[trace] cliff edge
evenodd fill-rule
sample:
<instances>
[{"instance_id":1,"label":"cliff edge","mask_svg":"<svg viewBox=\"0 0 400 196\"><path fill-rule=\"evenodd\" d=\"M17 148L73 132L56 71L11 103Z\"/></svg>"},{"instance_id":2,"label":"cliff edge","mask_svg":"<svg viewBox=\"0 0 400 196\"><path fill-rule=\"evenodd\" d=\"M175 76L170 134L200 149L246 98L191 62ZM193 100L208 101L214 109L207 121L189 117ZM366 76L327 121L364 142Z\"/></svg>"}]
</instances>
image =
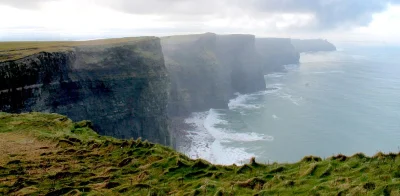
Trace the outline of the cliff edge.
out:
<instances>
[{"instance_id":1,"label":"cliff edge","mask_svg":"<svg viewBox=\"0 0 400 196\"><path fill-rule=\"evenodd\" d=\"M43 112L58 113L70 116L73 120L88 119L94 122L96 131L101 134L121 138L142 137L153 142L169 145L170 141L167 113L168 79L159 38L153 37L143 37L77 42L9 43L9 51L0 51L4 55L0 64L0 111L16 113L36 111ZM29 56L18 56L24 53Z\"/></svg>"},{"instance_id":2,"label":"cliff edge","mask_svg":"<svg viewBox=\"0 0 400 196\"><path fill-rule=\"evenodd\" d=\"M324 159L313 156L304 157L301 161L294 163L258 163L254 157L243 165L232 165L228 166L214 165L202 159L194 160L167 147L140 140L123 140L97 135L91 128L91 123L87 121L73 122L67 117L56 114L31 113L27 114L10 114L0 113L0 195L153 195L157 196L170 195L370 195L399 195L400 183L396 180L400 177L399 166L400 153L394 153L384 154L379 152L372 157L368 157L361 153L349 157L341 154Z\"/></svg>"}]
</instances>

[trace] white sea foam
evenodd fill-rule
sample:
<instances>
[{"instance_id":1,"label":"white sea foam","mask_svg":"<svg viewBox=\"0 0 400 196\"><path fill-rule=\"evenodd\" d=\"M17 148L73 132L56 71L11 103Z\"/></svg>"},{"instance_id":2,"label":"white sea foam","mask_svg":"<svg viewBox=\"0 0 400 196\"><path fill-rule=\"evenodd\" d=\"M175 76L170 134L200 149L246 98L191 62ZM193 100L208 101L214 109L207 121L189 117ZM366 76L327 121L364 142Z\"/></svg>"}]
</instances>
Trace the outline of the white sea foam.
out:
<instances>
[{"instance_id":1,"label":"white sea foam","mask_svg":"<svg viewBox=\"0 0 400 196\"><path fill-rule=\"evenodd\" d=\"M204 126L213 137L218 140L225 141L232 141L247 142L263 140L271 139L272 138L267 138L264 136L253 132L251 133L237 133L226 129L220 128L215 128L215 125L220 125L222 121L223 122L227 122L225 121L220 119L220 114L215 111L215 110L211 109L204 122Z\"/></svg>"},{"instance_id":2,"label":"white sea foam","mask_svg":"<svg viewBox=\"0 0 400 196\"><path fill-rule=\"evenodd\" d=\"M274 94L274 95L290 101L291 102L296 105L301 105L301 103L303 100L303 98L301 97L295 96L291 94L293 93L287 93L288 89L285 90L284 88L284 84L280 83L273 83L275 84L270 84L265 87L270 88L268 89L274 89L267 92L271 93Z\"/></svg>"},{"instance_id":3,"label":"white sea foam","mask_svg":"<svg viewBox=\"0 0 400 196\"><path fill-rule=\"evenodd\" d=\"M224 143L231 142L238 142L267 141L271 141L275 138L268 136L251 132L252 133L239 133L234 131L216 127L219 125L225 125L229 122L221 119L222 115L212 108L209 112L193 113L190 118L186 119L186 123L192 124L195 128L195 130L188 130L188 136L192 142L189 151L187 152L191 158L202 158L217 164L232 164L234 163L239 164L243 161L255 156L254 154L246 152L246 149L229 147L224 146Z\"/></svg>"},{"instance_id":4,"label":"white sea foam","mask_svg":"<svg viewBox=\"0 0 400 196\"><path fill-rule=\"evenodd\" d=\"M287 64L289 65L284 65L285 70L288 71L294 71L298 69L299 67L299 65L297 64Z\"/></svg>"},{"instance_id":5,"label":"white sea foam","mask_svg":"<svg viewBox=\"0 0 400 196\"><path fill-rule=\"evenodd\" d=\"M272 117L274 119L279 119L279 117L277 115L273 114Z\"/></svg>"},{"instance_id":6,"label":"white sea foam","mask_svg":"<svg viewBox=\"0 0 400 196\"><path fill-rule=\"evenodd\" d=\"M270 84L266 85L267 90L268 89L272 89L270 93L272 93L282 89L284 85L285 84L277 83L273 83L275 84Z\"/></svg>"},{"instance_id":7,"label":"white sea foam","mask_svg":"<svg viewBox=\"0 0 400 196\"><path fill-rule=\"evenodd\" d=\"M235 109L239 108L250 109L257 109L261 107L260 105L253 104L249 104L246 102L257 99L253 96L248 94L239 94L237 93L236 95L237 97L233 99L230 100L228 104L229 109Z\"/></svg>"},{"instance_id":8,"label":"white sea foam","mask_svg":"<svg viewBox=\"0 0 400 196\"><path fill-rule=\"evenodd\" d=\"M277 84L275 85L268 85L267 88L268 90L256 92L257 93L248 94L244 94L236 93L236 98L231 99L228 104L228 106L230 110L241 109L245 109L249 110L255 109L259 109L263 107L263 105L250 103L250 102L255 100L264 95L273 93L280 89L281 89L283 84Z\"/></svg>"},{"instance_id":9,"label":"white sea foam","mask_svg":"<svg viewBox=\"0 0 400 196\"><path fill-rule=\"evenodd\" d=\"M302 104L300 103L304 100L303 99L302 97L298 97L284 92L280 92L276 94L278 96L289 101L298 106Z\"/></svg>"},{"instance_id":10,"label":"white sea foam","mask_svg":"<svg viewBox=\"0 0 400 196\"><path fill-rule=\"evenodd\" d=\"M252 153L247 152L245 148L235 147L231 147L233 142L237 142L241 143L245 142L262 141L273 141L274 137L253 132L245 132L245 130L231 130L228 128L229 122L224 119L224 115L218 110L212 109L206 112L193 113L190 118L186 119L186 123L192 124L195 128L194 130L188 130L191 146L186 153L192 158L203 158L213 163L226 165L235 163L236 164L240 164L249 161L247 160L256 155ZM295 97L291 97L287 94L282 94L280 91L284 88L284 84L277 82L267 85L267 90L249 94L244 94L236 93L236 97L230 100L228 104L230 110L238 112L244 116L247 112L259 109L264 106L257 104L253 104L260 98L268 94L273 94L276 96L281 96L298 104ZM264 76L273 80L279 80L285 73L275 73ZM299 67L296 65L289 65L288 69ZM273 119L279 119L279 116L273 115Z\"/></svg>"},{"instance_id":11,"label":"white sea foam","mask_svg":"<svg viewBox=\"0 0 400 196\"><path fill-rule=\"evenodd\" d=\"M285 75L283 74L285 73L280 73L276 72L278 73L272 73L265 75L265 77L272 78L279 78Z\"/></svg>"}]
</instances>

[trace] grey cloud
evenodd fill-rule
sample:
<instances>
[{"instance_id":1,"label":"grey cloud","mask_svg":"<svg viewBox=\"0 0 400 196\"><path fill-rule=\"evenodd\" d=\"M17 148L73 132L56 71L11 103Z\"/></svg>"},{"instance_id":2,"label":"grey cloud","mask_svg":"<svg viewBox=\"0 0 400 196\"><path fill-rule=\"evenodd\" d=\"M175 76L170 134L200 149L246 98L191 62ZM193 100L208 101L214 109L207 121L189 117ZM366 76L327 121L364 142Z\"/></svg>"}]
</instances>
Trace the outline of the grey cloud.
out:
<instances>
[{"instance_id":1,"label":"grey cloud","mask_svg":"<svg viewBox=\"0 0 400 196\"><path fill-rule=\"evenodd\" d=\"M93 0L95 3L117 10L132 14L153 14L161 16L162 20L173 21L177 21L183 24L189 24L191 22L200 22L205 21L213 17L223 17L240 18L243 13L257 19L263 20L268 17L273 13L279 14L282 13L306 13L313 14L316 19L316 23L307 27L310 29L332 29L337 27L356 26L364 26L371 22L373 14L384 11L389 3L400 4L400 0L245 0L151 0ZM23 8L33 8L42 2L49 1L58 1L56 0L0 0L0 4L5 4ZM231 10L228 15L224 15L228 10ZM240 13L235 13L238 9Z\"/></svg>"},{"instance_id":2,"label":"grey cloud","mask_svg":"<svg viewBox=\"0 0 400 196\"><path fill-rule=\"evenodd\" d=\"M367 25L371 22L373 14L381 12L385 10L389 3L400 4L400 0L248 0L244 1L238 0L151 0L115 0L111 1L105 0L96 0L97 2L105 4L109 6L129 13L142 14L161 14L167 17L174 16L187 17L196 15L198 16L212 14L217 15L222 13L227 9L234 8L238 8L256 17L260 17L260 13L266 17L272 13L306 13L313 14L316 19L316 25L308 28L329 29L338 27L355 26L363 26ZM239 14L234 17L240 17Z\"/></svg>"},{"instance_id":3,"label":"grey cloud","mask_svg":"<svg viewBox=\"0 0 400 196\"><path fill-rule=\"evenodd\" d=\"M385 10L389 3L400 3L400 0L252 0L251 6L256 10L261 12L290 13L311 13L315 15L317 20L317 27L322 28L332 28L343 25L359 25L363 26L368 24L372 19L372 15Z\"/></svg>"}]
</instances>

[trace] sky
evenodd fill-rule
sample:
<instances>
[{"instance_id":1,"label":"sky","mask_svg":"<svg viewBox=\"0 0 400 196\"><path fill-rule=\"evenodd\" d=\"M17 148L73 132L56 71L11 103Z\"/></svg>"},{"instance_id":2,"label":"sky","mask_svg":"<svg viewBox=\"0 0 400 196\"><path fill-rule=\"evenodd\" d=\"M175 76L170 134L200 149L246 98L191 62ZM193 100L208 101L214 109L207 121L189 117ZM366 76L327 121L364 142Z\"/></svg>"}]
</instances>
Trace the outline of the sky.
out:
<instances>
[{"instance_id":1,"label":"sky","mask_svg":"<svg viewBox=\"0 0 400 196\"><path fill-rule=\"evenodd\" d=\"M145 36L159 36L211 32L226 34L238 33L243 34L253 34L259 37L321 38L338 43L389 44L400 45L400 0L0 0L0 41L37 40L83 40L114 37Z\"/></svg>"}]
</instances>

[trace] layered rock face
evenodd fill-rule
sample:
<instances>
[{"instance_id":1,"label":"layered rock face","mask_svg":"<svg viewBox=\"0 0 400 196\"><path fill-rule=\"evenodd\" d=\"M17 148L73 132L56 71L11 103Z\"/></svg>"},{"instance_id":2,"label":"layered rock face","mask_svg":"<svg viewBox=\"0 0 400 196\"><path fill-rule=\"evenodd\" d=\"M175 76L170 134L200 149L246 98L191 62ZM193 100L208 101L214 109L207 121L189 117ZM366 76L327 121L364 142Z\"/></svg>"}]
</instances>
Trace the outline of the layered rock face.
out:
<instances>
[{"instance_id":1,"label":"layered rock face","mask_svg":"<svg viewBox=\"0 0 400 196\"><path fill-rule=\"evenodd\" d=\"M76 121L86 119L93 122L97 131L101 134L122 138L139 137L163 144L170 145L169 125L167 116L168 78L159 38L150 37L139 41L115 44L84 46L77 46L63 52L42 52L17 60L0 63L0 110L6 112L24 112L35 111L59 113L70 117Z\"/></svg>"},{"instance_id":2,"label":"layered rock face","mask_svg":"<svg viewBox=\"0 0 400 196\"><path fill-rule=\"evenodd\" d=\"M331 43L326 40L320 39L307 39L303 40L299 39L292 39L291 42L297 51L301 53L306 52L310 52L329 51L336 51L336 47Z\"/></svg>"},{"instance_id":3,"label":"layered rock face","mask_svg":"<svg viewBox=\"0 0 400 196\"><path fill-rule=\"evenodd\" d=\"M203 111L212 108L226 108L229 100L233 96L235 92L244 93L253 92L265 89L265 83L262 72L262 68L259 57L255 49L255 38L251 35L219 35L208 33L206 34L166 37L162 38L162 44L167 68L171 78L169 109L170 116L184 116L196 111Z\"/></svg>"},{"instance_id":4,"label":"layered rock face","mask_svg":"<svg viewBox=\"0 0 400 196\"><path fill-rule=\"evenodd\" d=\"M300 59L300 55L299 53L292 44L290 39L286 38L256 38L256 46L257 50L260 55L262 64L263 65L264 73L267 73L277 71L282 71L285 67L282 65L294 64L298 64Z\"/></svg>"}]
</instances>

